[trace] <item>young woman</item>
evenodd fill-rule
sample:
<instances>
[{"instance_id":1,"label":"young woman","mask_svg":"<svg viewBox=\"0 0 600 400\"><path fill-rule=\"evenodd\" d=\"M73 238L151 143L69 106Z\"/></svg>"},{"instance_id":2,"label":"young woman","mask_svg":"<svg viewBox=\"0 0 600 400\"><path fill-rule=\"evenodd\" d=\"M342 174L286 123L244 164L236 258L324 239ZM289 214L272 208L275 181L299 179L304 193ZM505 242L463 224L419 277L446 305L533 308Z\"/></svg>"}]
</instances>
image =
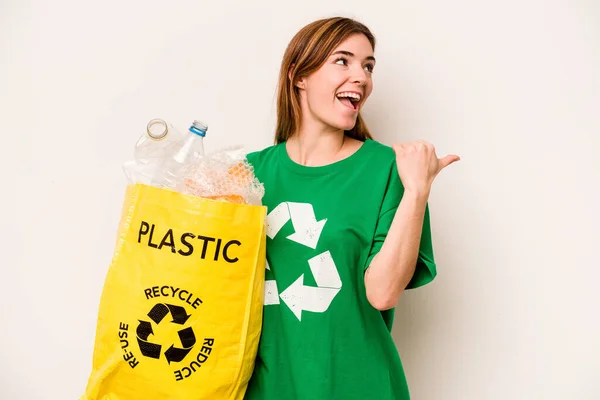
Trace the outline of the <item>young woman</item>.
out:
<instances>
[{"instance_id":1,"label":"young woman","mask_svg":"<svg viewBox=\"0 0 600 400\"><path fill-rule=\"evenodd\" d=\"M393 311L403 290L428 284L436 275L431 239L427 202L433 180L440 170L460 158L452 155L438 160L432 145L424 142L398 144L390 148L373 140L360 113L373 88L375 38L367 27L356 21L344 18L330 18L311 23L297 33L286 50L280 72L275 146L247 155L257 176L265 185L264 205L268 206L266 287L262 334L254 372L245 399L294 400L410 399L402 364L391 335Z\"/></svg>"}]
</instances>

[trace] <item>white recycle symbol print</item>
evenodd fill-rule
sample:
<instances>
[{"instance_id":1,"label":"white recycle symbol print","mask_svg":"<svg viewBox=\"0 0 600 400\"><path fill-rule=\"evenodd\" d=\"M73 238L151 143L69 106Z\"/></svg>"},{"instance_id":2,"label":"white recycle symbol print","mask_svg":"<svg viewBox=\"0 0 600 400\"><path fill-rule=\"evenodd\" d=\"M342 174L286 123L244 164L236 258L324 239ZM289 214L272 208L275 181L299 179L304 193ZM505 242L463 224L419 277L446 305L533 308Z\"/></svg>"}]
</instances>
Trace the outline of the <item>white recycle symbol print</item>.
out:
<instances>
[{"instance_id":1,"label":"white recycle symbol print","mask_svg":"<svg viewBox=\"0 0 600 400\"><path fill-rule=\"evenodd\" d=\"M317 286L307 286L303 285L304 273L279 295L275 280L266 280L265 285L265 294L264 305L280 304L279 298L284 301L297 318L301 321L302 311L315 312L325 312L341 288L342 283L333 259L328 250L308 260L309 265ZM280 204L267 215L267 236L273 239L287 222L291 219L295 232L286 238L302 245L315 249L327 219L317 221L311 204L305 203L284 202ZM267 263L266 268L271 269Z\"/></svg>"}]
</instances>

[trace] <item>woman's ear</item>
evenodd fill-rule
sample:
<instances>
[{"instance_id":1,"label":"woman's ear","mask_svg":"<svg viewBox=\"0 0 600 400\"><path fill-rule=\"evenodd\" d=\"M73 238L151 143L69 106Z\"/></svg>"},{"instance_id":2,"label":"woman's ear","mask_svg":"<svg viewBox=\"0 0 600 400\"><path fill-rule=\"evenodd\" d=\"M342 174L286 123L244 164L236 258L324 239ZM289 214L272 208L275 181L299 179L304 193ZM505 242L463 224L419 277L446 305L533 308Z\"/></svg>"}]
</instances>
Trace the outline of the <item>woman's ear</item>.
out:
<instances>
[{"instance_id":1,"label":"woman's ear","mask_svg":"<svg viewBox=\"0 0 600 400\"><path fill-rule=\"evenodd\" d=\"M304 78L300 78L296 80L295 85L297 87L300 89L305 89L305 80Z\"/></svg>"},{"instance_id":2,"label":"woman's ear","mask_svg":"<svg viewBox=\"0 0 600 400\"><path fill-rule=\"evenodd\" d=\"M294 86L299 88L304 90L305 84L304 78L296 78L294 83L293 81L293 84ZM295 64L292 64L289 69L288 72L288 78L291 82L293 78L293 77L292 73L295 66Z\"/></svg>"}]
</instances>

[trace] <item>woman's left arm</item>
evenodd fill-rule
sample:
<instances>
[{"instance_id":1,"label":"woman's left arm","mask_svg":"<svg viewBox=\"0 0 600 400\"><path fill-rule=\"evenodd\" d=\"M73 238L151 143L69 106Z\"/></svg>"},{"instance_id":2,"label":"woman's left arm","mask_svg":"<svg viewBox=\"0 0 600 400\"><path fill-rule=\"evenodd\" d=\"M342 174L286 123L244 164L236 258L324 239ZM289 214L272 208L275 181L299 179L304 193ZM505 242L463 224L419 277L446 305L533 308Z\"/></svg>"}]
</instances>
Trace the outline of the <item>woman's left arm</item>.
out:
<instances>
[{"instance_id":1,"label":"woman's left arm","mask_svg":"<svg viewBox=\"0 0 600 400\"><path fill-rule=\"evenodd\" d=\"M461 158L455 155L450 155L441 159L437 158L433 145L425 142L410 143L393 145L399 175L404 187L404 193L395 214L389 230L380 250L372 260L365 273L365 284L367 297L372 306L379 310L385 310L395 307L402 293L412 278L416 268L423 226L423 222L430 191L434 179L441 170Z\"/></svg>"},{"instance_id":2,"label":"woman's left arm","mask_svg":"<svg viewBox=\"0 0 600 400\"><path fill-rule=\"evenodd\" d=\"M418 256L423 221L427 199L427 194L410 193L405 192L394 216L391 226L380 250L373 259L365 273L365 283L367 297L372 306L379 310L389 309L395 307L401 294L411 279L415 270Z\"/></svg>"}]
</instances>

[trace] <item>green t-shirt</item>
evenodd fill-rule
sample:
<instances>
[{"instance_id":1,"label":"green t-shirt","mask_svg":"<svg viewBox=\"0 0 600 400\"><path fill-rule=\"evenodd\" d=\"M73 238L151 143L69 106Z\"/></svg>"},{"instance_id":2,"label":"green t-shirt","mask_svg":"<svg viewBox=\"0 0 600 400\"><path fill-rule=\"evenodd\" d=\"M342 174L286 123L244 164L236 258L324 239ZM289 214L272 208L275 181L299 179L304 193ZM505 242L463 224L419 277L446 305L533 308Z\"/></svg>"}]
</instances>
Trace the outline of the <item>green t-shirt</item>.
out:
<instances>
[{"instance_id":1,"label":"green t-shirt","mask_svg":"<svg viewBox=\"0 0 600 400\"><path fill-rule=\"evenodd\" d=\"M381 312L372 307L367 299L364 282L364 271L383 243L403 193L403 188L396 168L395 154L391 148L372 140L366 140L357 152L347 158L329 165L317 167L302 166L289 158L285 144L276 145L259 152L249 153L248 159L265 188L263 203L268 208L267 225L267 261L263 328L254 372L246 394L247 400L409 400L409 393L402 364L390 333L393 319L393 309ZM429 283L436 275L427 208L425 218L417 269L408 287L413 288Z\"/></svg>"}]
</instances>

